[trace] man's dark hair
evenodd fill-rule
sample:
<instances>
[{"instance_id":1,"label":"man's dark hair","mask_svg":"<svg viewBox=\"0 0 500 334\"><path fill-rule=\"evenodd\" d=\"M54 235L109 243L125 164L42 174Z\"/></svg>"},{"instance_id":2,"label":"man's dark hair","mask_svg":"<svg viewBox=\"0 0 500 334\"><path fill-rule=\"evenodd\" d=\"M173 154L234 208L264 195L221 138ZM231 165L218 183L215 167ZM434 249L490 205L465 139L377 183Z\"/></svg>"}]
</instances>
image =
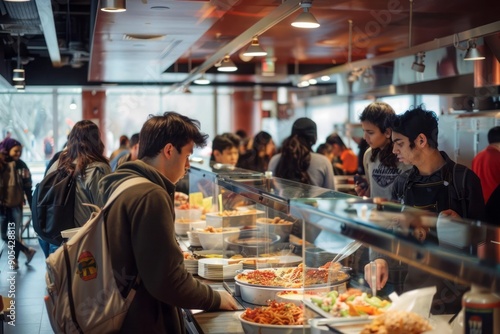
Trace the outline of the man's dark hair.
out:
<instances>
[{"instance_id":1,"label":"man's dark hair","mask_svg":"<svg viewBox=\"0 0 500 334\"><path fill-rule=\"evenodd\" d=\"M335 133L333 133L327 137L325 142L333 146L335 144L339 145L342 149L346 149L347 148L345 144L339 135Z\"/></svg>"},{"instance_id":2,"label":"man's dark hair","mask_svg":"<svg viewBox=\"0 0 500 334\"><path fill-rule=\"evenodd\" d=\"M417 108L411 109L400 115L393 117L390 127L391 127L393 131L401 134L409 138L411 148L415 147L414 141L420 133L424 134L427 138L427 141L430 147L437 149L438 145L438 119L435 113L436 112L425 110L423 105L419 105Z\"/></svg>"},{"instance_id":3,"label":"man's dark hair","mask_svg":"<svg viewBox=\"0 0 500 334\"><path fill-rule=\"evenodd\" d=\"M133 134L130 138L130 140L129 144L130 148L131 148L137 144L139 143L139 133L137 133Z\"/></svg>"},{"instance_id":4,"label":"man's dark hair","mask_svg":"<svg viewBox=\"0 0 500 334\"><path fill-rule=\"evenodd\" d=\"M213 152L216 150L220 152L222 152L227 149L234 148L238 149L239 147L240 141L240 137L232 133L223 133L223 134L215 136L212 143L212 153L211 160L214 161L215 159Z\"/></svg>"},{"instance_id":5,"label":"man's dark hair","mask_svg":"<svg viewBox=\"0 0 500 334\"><path fill-rule=\"evenodd\" d=\"M500 143L500 126L494 126L496 127L491 128L488 133L488 140L489 144Z\"/></svg>"},{"instance_id":6,"label":"man's dark hair","mask_svg":"<svg viewBox=\"0 0 500 334\"><path fill-rule=\"evenodd\" d=\"M144 124L140 132L140 141L138 157L139 159L156 157L167 144L171 143L177 150L180 153L183 146L193 141L196 147L204 147L208 138L207 134L200 132L200 122L175 112L170 111L158 116L150 115L148 120Z\"/></svg>"},{"instance_id":7,"label":"man's dark hair","mask_svg":"<svg viewBox=\"0 0 500 334\"><path fill-rule=\"evenodd\" d=\"M121 135L123 136L120 136L119 141L119 145L121 146L125 146L129 142L129 138L125 135Z\"/></svg>"},{"instance_id":8,"label":"man's dark hair","mask_svg":"<svg viewBox=\"0 0 500 334\"><path fill-rule=\"evenodd\" d=\"M241 129L239 130L237 130L235 134L241 138L242 139L244 139L248 137L247 132L245 130Z\"/></svg>"}]
</instances>

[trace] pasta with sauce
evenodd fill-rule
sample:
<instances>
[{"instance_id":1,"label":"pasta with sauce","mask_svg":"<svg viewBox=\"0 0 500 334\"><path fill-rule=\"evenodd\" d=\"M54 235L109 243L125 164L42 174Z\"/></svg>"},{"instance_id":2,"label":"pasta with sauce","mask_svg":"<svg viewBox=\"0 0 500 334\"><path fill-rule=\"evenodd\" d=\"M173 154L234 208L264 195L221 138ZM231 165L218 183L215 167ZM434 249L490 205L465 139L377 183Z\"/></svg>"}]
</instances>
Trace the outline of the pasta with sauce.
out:
<instances>
[{"instance_id":1,"label":"pasta with sauce","mask_svg":"<svg viewBox=\"0 0 500 334\"><path fill-rule=\"evenodd\" d=\"M252 309L247 308L245 312L242 315L242 319L260 324L277 325L304 325L304 315L303 308L292 303L288 303L273 301L271 301L268 306L263 306L258 308Z\"/></svg>"}]
</instances>

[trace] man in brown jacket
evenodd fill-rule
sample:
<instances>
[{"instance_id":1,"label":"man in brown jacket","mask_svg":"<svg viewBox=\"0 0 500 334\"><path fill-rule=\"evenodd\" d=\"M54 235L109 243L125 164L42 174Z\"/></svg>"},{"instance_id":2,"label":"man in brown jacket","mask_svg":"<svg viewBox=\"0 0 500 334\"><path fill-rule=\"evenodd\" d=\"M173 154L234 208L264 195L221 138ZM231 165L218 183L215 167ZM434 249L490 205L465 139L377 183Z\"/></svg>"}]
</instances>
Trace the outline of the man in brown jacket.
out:
<instances>
[{"instance_id":1,"label":"man in brown jacket","mask_svg":"<svg viewBox=\"0 0 500 334\"><path fill-rule=\"evenodd\" d=\"M135 177L144 177L152 182L133 186L118 197L109 210L106 220L108 238L115 277L125 296L134 285L136 275L140 279L135 297L130 307L122 328L121 333L186 333L180 308L214 310L218 309L231 310L237 309L235 300L225 291L216 291L192 277L186 270L182 252L175 238L174 225L174 199L175 185L184 175L189 167L189 158L195 145L201 147L205 145L208 136L199 131L199 122L173 112L168 112L163 115L150 117L143 126L140 136L139 160L120 165L116 172L103 179L100 184L106 200L115 188L127 179Z\"/></svg>"}]
</instances>

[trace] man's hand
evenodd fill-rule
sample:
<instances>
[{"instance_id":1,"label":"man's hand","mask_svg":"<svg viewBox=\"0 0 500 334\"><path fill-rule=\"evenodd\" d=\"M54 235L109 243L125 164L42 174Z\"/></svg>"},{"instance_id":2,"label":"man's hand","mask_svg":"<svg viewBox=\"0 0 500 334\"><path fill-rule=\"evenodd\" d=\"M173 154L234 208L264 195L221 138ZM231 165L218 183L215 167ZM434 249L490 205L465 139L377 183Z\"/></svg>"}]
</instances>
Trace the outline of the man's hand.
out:
<instances>
[{"instance_id":1,"label":"man's hand","mask_svg":"<svg viewBox=\"0 0 500 334\"><path fill-rule=\"evenodd\" d=\"M377 266L376 278L377 276L377 285L376 290L380 290L384 287L387 282L388 278L388 263L383 259L377 259L373 262L375 262ZM371 277L371 273L370 264L366 264L364 268L364 274L365 280L371 288L371 283L369 277Z\"/></svg>"},{"instance_id":2,"label":"man's hand","mask_svg":"<svg viewBox=\"0 0 500 334\"><path fill-rule=\"evenodd\" d=\"M236 300L226 291L217 291L220 295L221 296L221 300L219 308L222 310L237 310L238 308Z\"/></svg>"},{"instance_id":3,"label":"man's hand","mask_svg":"<svg viewBox=\"0 0 500 334\"><path fill-rule=\"evenodd\" d=\"M449 209L446 210L444 210L439 213L439 217L446 217L457 218L461 218L459 214L453 210Z\"/></svg>"}]
</instances>

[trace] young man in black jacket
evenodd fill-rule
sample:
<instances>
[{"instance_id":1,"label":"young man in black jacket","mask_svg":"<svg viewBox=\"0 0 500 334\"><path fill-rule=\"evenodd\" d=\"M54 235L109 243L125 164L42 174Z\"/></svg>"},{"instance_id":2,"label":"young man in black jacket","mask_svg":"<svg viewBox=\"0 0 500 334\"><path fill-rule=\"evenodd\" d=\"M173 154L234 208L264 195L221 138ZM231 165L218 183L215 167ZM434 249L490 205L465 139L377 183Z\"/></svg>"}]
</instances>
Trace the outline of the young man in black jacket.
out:
<instances>
[{"instance_id":1,"label":"young man in black jacket","mask_svg":"<svg viewBox=\"0 0 500 334\"><path fill-rule=\"evenodd\" d=\"M472 228L461 228L458 223L446 226L448 235L439 234L439 221L451 218L465 218L479 220L483 219L484 209L484 202L479 178L470 169L451 160L445 152L438 150L438 120L434 112L425 110L420 106L395 117L391 122L393 146L393 153L397 155L399 161L414 166L396 178L391 197L405 206L422 209L430 212L432 224L421 224L412 227L410 237L420 243L424 244L428 243L458 247L459 252L476 253L478 244L482 241L481 233L473 233ZM404 289L408 290L435 285L437 290L431 312L436 313L453 313L460 309L461 296L465 288L456 283L422 272L410 266L404 284ZM378 289L384 286L387 279L388 268L386 260L377 259ZM364 273L369 274L367 266Z\"/></svg>"}]
</instances>

